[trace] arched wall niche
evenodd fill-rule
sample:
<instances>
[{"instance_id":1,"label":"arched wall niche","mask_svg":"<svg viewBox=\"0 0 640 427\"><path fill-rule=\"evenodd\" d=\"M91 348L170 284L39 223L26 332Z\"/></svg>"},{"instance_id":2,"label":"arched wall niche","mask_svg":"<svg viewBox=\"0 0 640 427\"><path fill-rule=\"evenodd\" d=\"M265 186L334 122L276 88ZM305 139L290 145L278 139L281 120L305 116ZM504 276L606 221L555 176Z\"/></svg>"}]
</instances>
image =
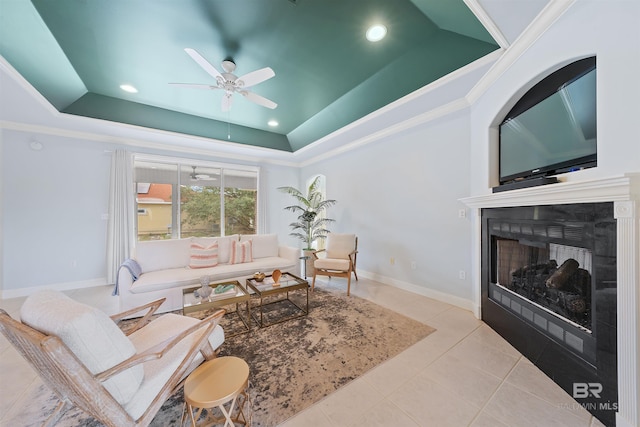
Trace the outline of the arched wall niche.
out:
<instances>
[{"instance_id":1,"label":"arched wall niche","mask_svg":"<svg viewBox=\"0 0 640 427\"><path fill-rule=\"evenodd\" d=\"M499 126L506 116L524 95L531 89L547 77L566 66L577 61L594 56L598 55L594 52L573 56L555 64L541 71L532 78L530 78L519 86L514 85L514 89L511 95L508 99L496 112L489 124L488 129L488 145L489 177L488 187L494 187L499 185Z\"/></svg>"}]
</instances>

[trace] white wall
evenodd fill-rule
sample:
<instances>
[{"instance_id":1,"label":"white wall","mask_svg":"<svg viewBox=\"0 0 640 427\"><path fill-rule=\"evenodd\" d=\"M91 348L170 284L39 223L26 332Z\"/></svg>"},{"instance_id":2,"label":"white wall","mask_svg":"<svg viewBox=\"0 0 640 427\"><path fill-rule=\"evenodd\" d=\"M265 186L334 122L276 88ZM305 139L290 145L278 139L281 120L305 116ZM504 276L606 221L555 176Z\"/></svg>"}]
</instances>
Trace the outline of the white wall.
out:
<instances>
[{"instance_id":1,"label":"white wall","mask_svg":"<svg viewBox=\"0 0 640 427\"><path fill-rule=\"evenodd\" d=\"M109 182L111 155L116 145L67 137L3 129L0 150L2 193L2 202L0 215L2 234L1 246L3 250L1 279L3 297L26 295L33 289L44 287L69 289L106 284L106 246L107 220L102 217L108 212ZM299 176L298 168L269 165L261 167L261 186L266 192L262 206L266 215L264 233L278 233L286 244L298 246L297 242L288 238L288 220L282 214L281 209L285 202L285 197L274 189L279 186L296 184ZM145 153L180 156L181 153L144 149ZM29 149L29 143L34 140L41 142L44 148L40 151ZM235 160L197 156L202 159L230 163L239 163Z\"/></svg>"},{"instance_id":2,"label":"white wall","mask_svg":"<svg viewBox=\"0 0 640 427\"><path fill-rule=\"evenodd\" d=\"M457 114L373 143L364 147L304 168L302 174L304 179L315 174L324 174L327 178L327 196L339 202L328 211L328 216L337 220L329 229L336 232L355 232L359 239L358 270L390 283L421 293L439 292L466 300L472 299L468 279L459 280L459 270L470 271L470 225L467 219L458 219L458 212L465 207L456 200L469 194L469 132L468 113L464 111ZM395 264L391 265L390 258L395 258ZM416 269L410 268L414 260Z\"/></svg>"},{"instance_id":3,"label":"white wall","mask_svg":"<svg viewBox=\"0 0 640 427\"><path fill-rule=\"evenodd\" d=\"M2 179L4 183L3 202L3 291L49 284L62 284L67 287L81 286L78 282L94 281L105 277L106 221L100 216L108 211L108 180L110 157L104 152L108 147L102 144L50 136L35 137L25 133L3 130L4 138L2 158ZM41 142L44 148L40 151L30 150L29 143L34 140Z\"/></svg>"},{"instance_id":4,"label":"white wall","mask_svg":"<svg viewBox=\"0 0 640 427\"><path fill-rule=\"evenodd\" d=\"M600 1L596 0L579 0L561 17L508 69L498 79L471 108L471 157L476 160L471 165L471 195L490 193L490 187L497 185L497 133L491 134L488 129L496 126L524 92L547 75L564 65L587 56L597 55L598 167L561 176L562 180L570 181L601 178L640 170L640 148L637 129L640 93L640 2L629 0Z\"/></svg>"},{"instance_id":5,"label":"white wall","mask_svg":"<svg viewBox=\"0 0 640 427\"><path fill-rule=\"evenodd\" d=\"M300 173L298 168L286 167L271 165L265 165L261 167L261 177L265 182L261 186L264 191L264 196L266 200L266 229L263 233L274 233L278 234L279 243L301 249L302 245L299 240L289 236L290 230L288 226L295 219L293 215L283 209L286 206L293 204L291 197L277 190L278 187L289 186L298 186Z\"/></svg>"}]
</instances>

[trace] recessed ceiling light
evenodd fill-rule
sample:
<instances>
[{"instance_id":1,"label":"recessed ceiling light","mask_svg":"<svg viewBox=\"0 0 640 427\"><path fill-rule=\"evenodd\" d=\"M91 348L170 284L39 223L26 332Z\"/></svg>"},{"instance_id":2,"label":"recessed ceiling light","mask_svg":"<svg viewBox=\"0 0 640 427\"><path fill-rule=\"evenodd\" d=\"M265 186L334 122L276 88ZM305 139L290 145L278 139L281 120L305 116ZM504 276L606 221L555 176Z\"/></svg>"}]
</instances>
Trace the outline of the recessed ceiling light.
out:
<instances>
[{"instance_id":1,"label":"recessed ceiling light","mask_svg":"<svg viewBox=\"0 0 640 427\"><path fill-rule=\"evenodd\" d=\"M137 93L138 91L134 86L127 84L123 84L119 86L122 90L131 93Z\"/></svg>"},{"instance_id":2,"label":"recessed ceiling light","mask_svg":"<svg viewBox=\"0 0 640 427\"><path fill-rule=\"evenodd\" d=\"M269 126L273 127L277 127L279 124L279 122L275 120L269 120L268 123Z\"/></svg>"},{"instance_id":3,"label":"recessed ceiling light","mask_svg":"<svg viewBox=\"0 0 640 427\"><path fill-rule=\"evenodd\" d=\"M366 36L367 40L372 42L376 42L382 40L386 35L387 29L384 25L380 24L375 24L367 29Z\"/></svg>"}]
</instances>

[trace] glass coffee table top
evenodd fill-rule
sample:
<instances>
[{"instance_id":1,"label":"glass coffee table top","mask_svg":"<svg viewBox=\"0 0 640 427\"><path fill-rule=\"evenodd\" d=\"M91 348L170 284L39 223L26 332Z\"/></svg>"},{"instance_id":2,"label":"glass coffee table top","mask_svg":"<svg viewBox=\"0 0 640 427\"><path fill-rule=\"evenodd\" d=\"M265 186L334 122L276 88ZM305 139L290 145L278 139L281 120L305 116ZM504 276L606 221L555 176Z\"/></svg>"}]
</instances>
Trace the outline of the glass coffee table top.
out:
<instances>
[{"instance_id":1,"label":"glass coffee table top","mask_svg":"<svg viewBox=\"0 0 640 427\"><path fill-rule=\"evenodd\" d=\"M213 283L209 285L213 290L209 296L204 298L199 296L197 291L201 286L196 286L183 289L183 314L186 315L197 312L211 309L224 307L228 310L230 305L235 305L235 311L227 311L224 318L226 319L235 314L241 322L238 329L235 324L229 326L234 326L228 335L230 337L242 333L251 331L251 306L250 301L251 297L248 291L237 281L229 281L220 283ZM229 287L223 292L216 293L215 290L217 286L224 287ZM244 303L244 310L241 309L241 303Z\"/></svg>"},{"instance_id":2,"label":"glass coffee table top","mask_svg":"<svg viewBox=\"0 0 640 427\"><path fill-rule=\"evenodd\" d=\"M309 285L307 281L289 273L283 273L277 284L275 282L271 276L266 276L262 282L259 282L253 278L247 279L247 288L250 294L254 294L254 293L266 295L271 294L282 293L283 291L292 290L292 288L302 288Z\"/></svg>"},{"instance_id":3,"label":"glass coffee table top","mask_svg":"<svg viewBox=\"0 0 640 427\"><path fill-rule=\"evenodd\" d=\"M246 288L251 295L259 301L252 313L253 318L261 328L296 318L298 317L305 316L309 313L309 285L307 281L289 273L284 272L276 284L271 276L266 276L263 281L259 282L252 278L247 279L246 284ZM302 301L295 302L292 298L292 294L299 293L295 291L304 291ZM289 307L289 310L282 310L282 304ZM276 310L270 310L266 307L276 308Z\"/></svg>"},{"instance_id":4,"label":"glass coffee table top","mask_svg":"<svg viewBox=\"0 0 640 427\"><path fill-rule=\"evenodd\" d=\"M223 305L232 304L236 302L241 302L248 299L249 294L245 288L237 281L232 281L228 282L211 284L210 287L214 289L208 297L204 298L195 295L198 294L193 292L198 290L200 286L183 289L183 309L185 313L190 312L205 310L212 307L217 307ZM230 285L234 287L227 291L219 293L215 293L215 288L222 285Z\"/></svg>"}]
</instances>

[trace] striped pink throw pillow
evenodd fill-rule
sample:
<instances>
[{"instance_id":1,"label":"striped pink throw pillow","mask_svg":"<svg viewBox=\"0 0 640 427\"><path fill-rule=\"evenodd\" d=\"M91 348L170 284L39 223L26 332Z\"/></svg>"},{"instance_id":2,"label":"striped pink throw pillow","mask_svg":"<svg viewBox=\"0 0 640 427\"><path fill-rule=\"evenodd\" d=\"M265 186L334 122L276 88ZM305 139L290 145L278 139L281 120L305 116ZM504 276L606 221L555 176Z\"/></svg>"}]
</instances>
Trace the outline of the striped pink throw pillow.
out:
<instances>
[{"instance_id":1,"label":"striped pink throw pillow","mask_svg":"<svg viewBox=\"0 0 640 427\"><path fill-rule=\"evenodd\" d=\"M252 241L248 240L244 242L238 242L234 240L231 245L231 251L230 264L236 264L249 262L253 262L252 249Z\"/></svg>"},{"instance_id":2,"label":"striped pink throw pillow","mask_svg":"<svg viewBox=\"0 0 640 427\"><path fill-rule=\"evenodd\" d=\"M218 265L218 241L209 246L205 247L196 243L192 243L190 246L190 260L189 267L194 269L197 268L202 268L213 267Z\"/></svg>"}]
</instances>

